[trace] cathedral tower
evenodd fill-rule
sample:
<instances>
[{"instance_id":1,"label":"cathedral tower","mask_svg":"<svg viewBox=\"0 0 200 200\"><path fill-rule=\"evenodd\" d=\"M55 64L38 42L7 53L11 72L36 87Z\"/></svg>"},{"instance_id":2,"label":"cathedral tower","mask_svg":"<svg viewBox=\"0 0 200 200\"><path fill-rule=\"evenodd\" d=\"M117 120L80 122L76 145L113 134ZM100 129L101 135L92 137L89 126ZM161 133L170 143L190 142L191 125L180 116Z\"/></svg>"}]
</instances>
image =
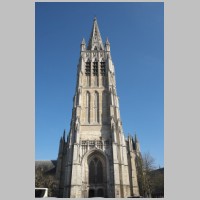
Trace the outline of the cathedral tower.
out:
<instances>
[{"instance_id":1,"label":"cathedral tower","mask_svg":"<svg viewBox=\"0 0 200 200\"><path fill-rule=\"evenodd\" d=\"M60 197L80 198L95 197L107 197L111 198L116 197L121 198L135 195L139 195L137 177L135 158L136 157L138 148L136 148L135 140L130 136L125 140L120 114L119 105L119 99L117 95L115 77L115 71L111 56L109 40L107 38L104 46L96 19L94 19L91 33L87 47L84 38L80 46L80 57L77 69L77 78L76 89L73 101L72 115L69 134L65 139L65 130L61 138L57 162L57 169L56 174L59 186Z\"/></svg>"}]
</instances>

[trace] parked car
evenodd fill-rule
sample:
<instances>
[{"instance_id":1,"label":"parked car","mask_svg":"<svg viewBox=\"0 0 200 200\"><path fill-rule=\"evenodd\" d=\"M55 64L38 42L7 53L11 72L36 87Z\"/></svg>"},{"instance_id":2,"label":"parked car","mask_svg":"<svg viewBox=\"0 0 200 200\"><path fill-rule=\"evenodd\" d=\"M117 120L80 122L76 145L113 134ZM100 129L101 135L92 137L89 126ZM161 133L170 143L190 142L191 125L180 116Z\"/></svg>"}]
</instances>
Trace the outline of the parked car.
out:
<instances>
[{"instance_id":1,"label":"parked car","mask_svg":"<svg viewBox=\"0 0 200 200\"><path fill-rule=\"evenodd\" d=\"M35 188L35 198L43 198L48 197L48 188Z\"/></svg>"}]
</instances>

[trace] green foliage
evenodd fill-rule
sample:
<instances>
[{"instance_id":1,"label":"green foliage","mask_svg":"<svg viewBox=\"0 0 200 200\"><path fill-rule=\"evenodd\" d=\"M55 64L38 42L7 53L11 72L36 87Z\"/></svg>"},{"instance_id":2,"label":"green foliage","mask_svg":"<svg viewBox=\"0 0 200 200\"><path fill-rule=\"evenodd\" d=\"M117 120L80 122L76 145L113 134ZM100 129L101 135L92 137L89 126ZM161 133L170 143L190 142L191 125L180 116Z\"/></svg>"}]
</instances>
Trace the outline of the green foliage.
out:
<instances>
[{"instance_id":1,"label":"green foliage","mask_svg":"<svg viewBox=\"0 0 200 200\"><path fill-rule=\"evenodd\" d=\"M55 175L53 174L48 174L48 173L44 168L40 167L35 170L35 187L37 187L42 188L40 187L48 188L48 196L52 197L53 196L57 196L57 183L55 177Z\"/></svg>"}]
</instances>

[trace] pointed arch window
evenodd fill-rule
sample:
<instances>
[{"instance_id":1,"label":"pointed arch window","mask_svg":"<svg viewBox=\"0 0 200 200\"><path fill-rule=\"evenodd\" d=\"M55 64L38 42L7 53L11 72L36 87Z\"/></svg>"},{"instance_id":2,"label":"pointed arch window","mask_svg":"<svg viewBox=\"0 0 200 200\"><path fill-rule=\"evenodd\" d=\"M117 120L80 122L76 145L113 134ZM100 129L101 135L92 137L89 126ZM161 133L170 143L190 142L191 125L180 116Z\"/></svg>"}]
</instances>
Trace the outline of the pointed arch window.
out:
<instances>
[{"instance_id":1,"label":"pointed arch window","mask_svg":"<svg viewBox=\"0 0 200 200\"><path fill-rule=\"evenodd\" d=\"M88 60L86 63L85 72L86 76L90 76L91 74L91 62Z\"/></svg>"},{"instance_id":2,"label":"pointed arch window","mask_svg":"<svg viewBox=\"0 0 200 200\"><path fill-rule=\"evenodd\" d=\"M95 60L93 63L93 74L94 76L98 76L98 61Z\"/></svg>"},{"instance_id":3,"label":"pointed arch window","mask_svg":"<svg viewBox=\"0 0 200 200\"><path fill-rule=\"evenodd\" d=\"M106 86L106 65L104 61L102 61L100 66L101 66L100 70L102 79L102 86Z\"/></svg>"},{"instance_id":4,"label":"pointed arch window","mask_svg":"<svg viewBox=\"0 0 200 200\"><path fill-rule=\"evenodd\" d=\"M96 157L92 159L89 164L89 184L99 184L103 183L103 165L100 159Z\"/></svg>"},{"instance_id":5,"label":"pointed arch window","mask_svg":"<svg viewBox=\"0 0 200 200\"><path fill-rule=\"evenodd\" d=\"M99 121L99 96L98 92L95 92L94 99L94 121L98 123Z\"/></svg>"},{"instance_id":6,"label":"pointed arch window","mask_svg":"<svg viewBox=\"0 0 200 200\"><path fill-rule=\"evenodd\" d=\"M106 75L106 66L104 61L102 61L101 64L101 75L104 76Z\"/></svg>"},{"instance_id":7,"label":"pointed arch window","mask_svg":"<svg viewBox=\"0 0 200 200\"><path fill-rule=\"evenodd\" d=\"M96 179L97 183L103 183L103 168L102 164L100 160L99 159L96 165L96 169L98 173L97 172L97 176Z\"/></svg>"},{"instance_id":8,"label":"pointed arch window","mask_svg":"<svg viewBox=\"0 0 200 200\"><path fill-rule=\"evenodd\" d=\"M92 160L89 165L89 184L95 183L95 176L96 172L95 167L95 162Z\"/></svg>"},{"instance_id":9,"label":"pointed arch window","mask_svg":"<svg viewBox=\"0 0 200 200\"><path fill-rule=\"evenodd\" d=\"M86 62L85 69L86 81L86 85L89 86L90 86L90 82L91 70L91 62L89 60Z\"/></svg>"},{"instance_id":10,"label":"pointed arch window","mask_svg":"<svg viewBox=\"0 0 200 200\"><path fill-rule=\"evenodd\" d=\"M88 123L90 123L90 94L88 91L86 94L86 109L85 107L86 121Z\"/></svg>"},{"instance_id":11,"label":"pointed arch window","mask_svg":"<svg viewBox=\"0 0 200 200\"><path fill-rule=\"evenodd\" d=\"M110 114L109 109L109 104L108 100L109 102L108 95L105 91L102 93L102 123L105 124L108 122L109 116L109 112Z\"/></svg>"},{"instance_id":12,"label":"pointed arch window","mask_svg":"<svg viewBox=\"0 0 200 200\"><path fill-rule=\"evenodd\" d=\"M93 70L94 82L94 86L98 86L98 62L95 58L95 61L93 63Z\"/></svg>"}]
</instances>

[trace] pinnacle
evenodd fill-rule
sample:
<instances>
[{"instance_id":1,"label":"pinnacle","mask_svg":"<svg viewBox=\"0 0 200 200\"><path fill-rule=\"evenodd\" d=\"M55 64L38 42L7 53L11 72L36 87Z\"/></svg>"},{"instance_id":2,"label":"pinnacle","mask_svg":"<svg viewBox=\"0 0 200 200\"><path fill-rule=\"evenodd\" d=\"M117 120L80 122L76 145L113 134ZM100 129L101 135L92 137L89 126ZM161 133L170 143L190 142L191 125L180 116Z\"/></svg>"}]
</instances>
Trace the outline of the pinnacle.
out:
<instances>
[{"instance_id":1,"label":"pinnacle","mask_svg":"<svg viewBox=\"0 0 200 200\"><path fill-rule=\"evenodd\" d=\"M107 36L106 40L106 44L110 44Z\"/></svg>"},{"instance_id":2,"label":"pinnacle","mask_svg":"<svg viewBox=\"0 0 200 200\"><path fill-rule=\"evenodd\" d=\"M65 140L65 130L64 128L63 137L64 142Z\"/></svg>"},{"instance_id":3,"label":"pinnacle","mask_svg":"<svg viewBox=\"0 0 200 200\"><path fill-rule=\"evenodd\" d=\"M137 136L135 131L135 140L136 144L138 141Z\"/></svg>"},{"instance_id":4,"label":"pinnacle","mask_svg":"<svg viewBox=\"0 0 200 200\"><path fill-rule=\"evenodd\" d=\"M86 43L84 38L83 37L81 44L85 45Z\"/></svg>"}]
</instances>

